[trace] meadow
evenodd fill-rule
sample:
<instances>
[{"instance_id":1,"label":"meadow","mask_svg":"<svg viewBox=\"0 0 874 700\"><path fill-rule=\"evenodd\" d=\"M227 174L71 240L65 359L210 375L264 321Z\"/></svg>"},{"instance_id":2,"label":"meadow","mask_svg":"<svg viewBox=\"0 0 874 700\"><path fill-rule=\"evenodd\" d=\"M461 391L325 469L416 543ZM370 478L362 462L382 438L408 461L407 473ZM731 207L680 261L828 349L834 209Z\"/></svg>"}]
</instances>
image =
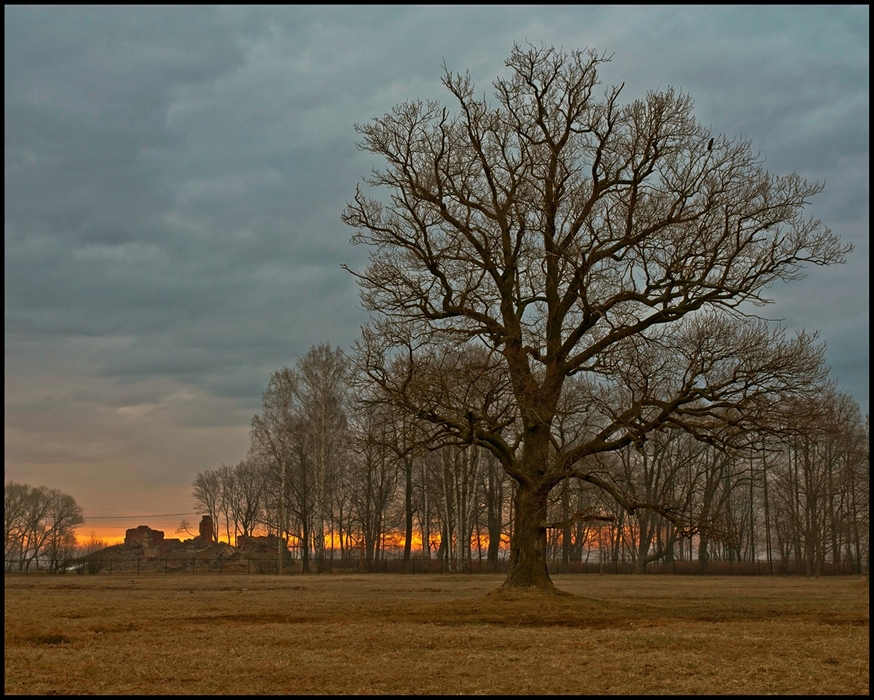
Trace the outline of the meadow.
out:
<instances>
[{"instance_id":1,"label":"meadow","mask_svg":"<svg viewBox=\"0 0 874 700\"><path fill-rule=\"evenodd\" d=\"M5 694L631 694L869 694L869 601L867 576L830 578L554 575L557 586L571 595L511 594L498 590L503 577L498 575L161 575L5 575Z\"/></svg>"}]
</instances>

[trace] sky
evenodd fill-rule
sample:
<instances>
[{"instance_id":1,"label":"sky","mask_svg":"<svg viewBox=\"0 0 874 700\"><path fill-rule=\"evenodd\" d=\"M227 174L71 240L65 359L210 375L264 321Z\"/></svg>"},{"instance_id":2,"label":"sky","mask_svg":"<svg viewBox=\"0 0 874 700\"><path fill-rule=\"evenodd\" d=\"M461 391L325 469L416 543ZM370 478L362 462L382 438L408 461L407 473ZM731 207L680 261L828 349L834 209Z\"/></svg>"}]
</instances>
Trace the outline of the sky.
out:
<instances>
[{"instance_id":1,"label":"sky","mask_svg":"<svg viewBox=\"0 0 874 700\"><path fill-rule=\"evenodd\" d=\"M291 365L319 342L349 350L367 319L354 278L340 266L363 269L368 249L350 245L354 231L339 219L361 178L381 163L358 149L354 126L382 116L405 99L450 99L440 82L443 70L470 71L480 93L488 94L515 42L612 53L600 74L605 87L624 83L624 103L671 86L691 95L698 119L715 133L750 139L770 171L826 182L806 211L856 247L845 265L811 269L806 279L768 290L775 303L763 312L790 329L820 330L834 382L869 412L869 11L867 6L377 6L304 5L279 7L5 6L5 480L59 489L74 496L87 517L79 532L115 540L142 523L174 536L183 518L197 525L191 485L197 472L245 459L250 425L272 371Z\"/></svg>"}]
</instances>

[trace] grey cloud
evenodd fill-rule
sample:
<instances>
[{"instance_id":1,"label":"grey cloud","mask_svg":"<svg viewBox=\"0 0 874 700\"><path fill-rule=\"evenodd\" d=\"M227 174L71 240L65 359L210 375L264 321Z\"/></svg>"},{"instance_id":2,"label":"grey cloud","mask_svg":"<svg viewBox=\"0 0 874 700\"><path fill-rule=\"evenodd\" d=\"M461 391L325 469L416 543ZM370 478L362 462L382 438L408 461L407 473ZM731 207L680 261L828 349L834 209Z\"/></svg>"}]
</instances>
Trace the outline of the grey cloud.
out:
<instances>
[{"instance_id":1,"label":"grey cloud","mask_svg":"<svg viewBox=\"0 0 874 700\"><path fill-rule=\"evenodd\" d=\"M448 99L440 82L443 62L452 71L468 70L486 95L515 41L614 52L602 73L605 85L626 81L626 101L671 84L692 95L700 121L719 133L748 136L774 173L796 172L827 184L808 211L858 246L848 265L813 271L804 282L770 289L777 303L765 310L793 327L821 328L835 374L868 410L868 8L857 7L733 7L505 6L328 6L116 7L11 6L5 9L5 322L7 383L20 382L7 395L7 424L16 430L14 459L46 464L63 453L63 442L85 431L98 435L85 456L96 461L124 454L123 445L142 447L132 426L140 408L152 439L171 422L186 465L161 451L148 453L149 470L169 459L166 472L213 466L183 446L188 425L195 445L210 425L242 439L271 371L292 363L318 341L349 349L365 320L354 279L340 265L363 268L368 250L349 244L353 231L340 222L340 213L376 160L357 150L354 125L382 115L403 99ZM51 456L25 457L51 431Z\"/></svg>"}]
</instances>

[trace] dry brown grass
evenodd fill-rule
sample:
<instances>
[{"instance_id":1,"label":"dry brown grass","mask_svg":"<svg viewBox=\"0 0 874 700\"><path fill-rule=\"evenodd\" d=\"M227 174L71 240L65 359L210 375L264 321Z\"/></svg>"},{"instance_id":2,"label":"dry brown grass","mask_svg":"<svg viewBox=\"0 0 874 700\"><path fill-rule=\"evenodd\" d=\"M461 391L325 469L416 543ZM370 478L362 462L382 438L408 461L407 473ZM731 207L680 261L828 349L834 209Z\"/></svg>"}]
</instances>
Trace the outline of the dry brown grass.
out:
<instances>
[{"instance_id":1,"label":"dry brown grass","mask_svg":"<svg viewBox=\"0 0 874 700\"><path fill-rule=\"evenodd\" d=\"M11 694L809 694L867 694L869 689L869 615L867 578L806 579L758 577L554 576L555 582L571 596L499 593L500 576L362 575L285 576L204 575L80 576L5 576L5 693Z\"/></svg>"}]
</instances>

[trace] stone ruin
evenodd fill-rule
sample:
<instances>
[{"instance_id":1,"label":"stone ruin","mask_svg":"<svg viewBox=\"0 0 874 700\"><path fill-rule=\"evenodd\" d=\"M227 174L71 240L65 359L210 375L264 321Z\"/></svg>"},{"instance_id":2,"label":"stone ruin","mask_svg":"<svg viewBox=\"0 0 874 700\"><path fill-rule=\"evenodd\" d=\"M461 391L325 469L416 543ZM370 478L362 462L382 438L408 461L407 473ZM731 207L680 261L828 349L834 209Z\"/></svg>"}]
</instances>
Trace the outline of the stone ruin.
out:
<instances>
[{"instance_id":1,"label":"stone ruin","mask_svg":"<svg viewBox=\"0 0 874 700\"><path fill-rule=\"evenodd\" d=\"M154 530L144 524L135 528L126 530L124 544L126 547L142 548L143 557L150 558L160 557L165 555L169 541L164 540L164 531ZM174 541L178 543L179 539Z\"/></svg>"},{"instance_id":2,"label":"stone ruin","mask_svg":"<svg viewBox=\"0 0 874 700\"><path fill-rule=\"evenodd\" d=\"M124 544L128 546L140 546L147 547L156 546L160 547L164 542L164 532L152 529L144 524L135 528L126 530Z\"/></svg>"},{"instance_id":3,"label":"stone ruin","mask_svg":"<svg viewBox=\"0 0 874 700\"><path fill-rule=\"evenodd\" d=\"M186 544L208 547L219 544L214 542L214 530L211 516L203 516L199 525L199 535L191 540L183 541L179 539L165 539L163 531L153 529L145 525L126 530L124 542L124 546L138 551L142 557L149 559L167 556L170 553L176 552Z\"/></svg>"},{"instance_id":4,"label":"stone ruin","mask_svg":"<svg viewBox=\"0 0 874 700\"><path fill-rule=\"evenodd\" d=\"M203 515L199 527L199 537L208 541L214 541L214 530L211 516Z\"/></svg>"},{"instance_id":5,"label":"stone ruin","mask_svg":"<svg viewBox=\"0 0 874 700\"><path fill-rule=\"evenodd\" d=\"M275 535L259 536L238 536L235 546L216 541L214 523L210 516L204 515L199 523L198 534L191 539L182 540L174 538L165 539L163 531L153 529L145 524L126 530L123 544L114 545L102 550L102 558L137 562L137 572L142 564L156 570L192 566L195 559L209 569L226 568L250 571L252 567L263 568L267 574L275 568L276 557L281 545L281 539ZM291 553L286 549L284 558L285 566L293 567Z\"/></svg>"}]
</instances>

